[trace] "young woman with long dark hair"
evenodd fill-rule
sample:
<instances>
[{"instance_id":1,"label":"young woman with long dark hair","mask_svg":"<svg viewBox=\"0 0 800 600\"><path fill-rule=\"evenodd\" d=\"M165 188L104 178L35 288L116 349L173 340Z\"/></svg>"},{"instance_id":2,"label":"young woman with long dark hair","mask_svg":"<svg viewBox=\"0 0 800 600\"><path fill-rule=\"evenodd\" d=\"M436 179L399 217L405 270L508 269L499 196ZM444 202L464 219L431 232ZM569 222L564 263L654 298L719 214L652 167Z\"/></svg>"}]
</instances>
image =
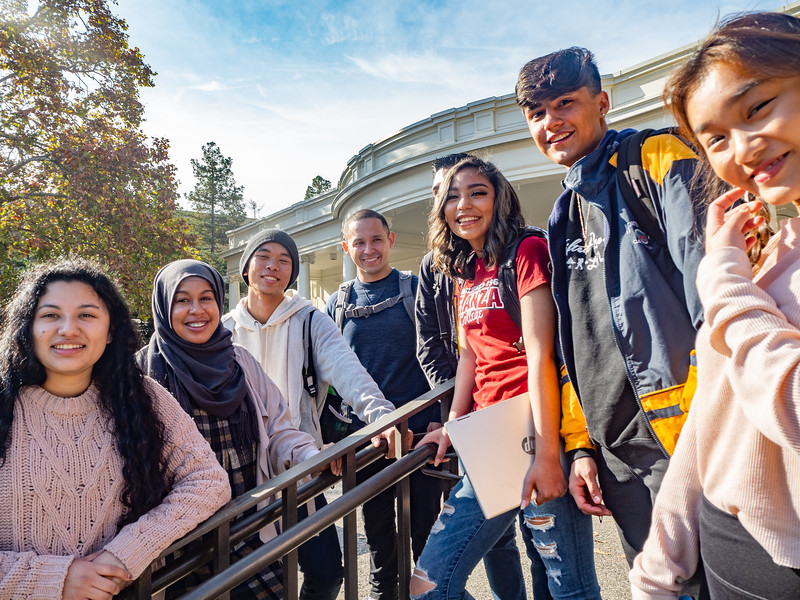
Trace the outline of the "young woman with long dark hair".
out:
<instances>
[{"instance_id":1,"label":"young woman with long dark hair","mask_svg":"<svg viewBox=\"0 0 800 600\"><path fill-rule=\"evenodd\" d=\"M536 597L600 599L594 567L591 516L583 515L567 492L567 478L561 459L559 432L561 409L555 346L555 309L549 287L550 275L548 249L544 238L532 236L519 241L526 230L520 204L513 187L494 165L472 156L456 164L447 174L438 191L429 219L429 239L435 269L462 281L458 302L460 353L450 419L528 392L536 430L536 456L524 480L519 482L521 508L487 520L482 513L467 475L453 489L418 561L411 583L412 596L422 599L470 597L464 588L469 574L522 510L538 553L534 558L540 581L549 583ZM516 324L500 300L498 265L507 248L518 243L516 270L522 328ZM522 582L493 580L493 592L502 598L525 597ZM445 428L429 433L420 443L438 443L437 463L450 443ZM502 478L502 464L497 475Z\"/></svg>"},{"instance_id":2,"label":"young woman with long dark hair","mask_svg":"<svg viewBox=\"0 0 800 600\"><path fill-rule=\"evenodd\" d=\"M96 265L80 259L62 259L28 270L4 311L5 322L0 337L0 557L0 598L111 598L127 582L138 576L167 546L209 516L231 497L227 477L190 419L165 389L142 375L133 358L139 342L128 309L113 283Z\"/></svg>"}]
</instances>

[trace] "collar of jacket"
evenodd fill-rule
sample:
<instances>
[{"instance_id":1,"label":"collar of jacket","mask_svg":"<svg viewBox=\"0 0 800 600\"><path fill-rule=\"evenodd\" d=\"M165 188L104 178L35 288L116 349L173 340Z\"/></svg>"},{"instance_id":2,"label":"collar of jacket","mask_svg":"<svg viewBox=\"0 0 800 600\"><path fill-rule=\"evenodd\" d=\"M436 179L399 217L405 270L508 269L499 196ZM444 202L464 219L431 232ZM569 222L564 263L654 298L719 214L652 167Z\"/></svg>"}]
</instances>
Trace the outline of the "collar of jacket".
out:
<instances>
[{"instance_id":1,"label":"collar of jacket","mask_svg":"<svg viewBox=\"0 0 800 600\"><path fill-rule=\"evenodd\" d=\"M599 145L596 149L579 160L570 168L564 180L564 186L590 201L597 198L609 183L609 179L616 176L616 167L609 162L617 151L620 141L636 131L632 129L626 129L619 132L612 130L608 131Z\"/></svg>"}]
</instances>

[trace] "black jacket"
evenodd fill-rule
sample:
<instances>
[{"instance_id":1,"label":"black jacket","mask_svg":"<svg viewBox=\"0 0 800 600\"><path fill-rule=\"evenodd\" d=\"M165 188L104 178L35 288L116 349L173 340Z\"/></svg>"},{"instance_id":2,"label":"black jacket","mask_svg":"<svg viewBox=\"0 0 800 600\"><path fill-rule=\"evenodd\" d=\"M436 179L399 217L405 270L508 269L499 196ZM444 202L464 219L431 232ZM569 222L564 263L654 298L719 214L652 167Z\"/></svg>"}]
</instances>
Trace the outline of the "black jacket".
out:
<instances>
[{"instance_id":1,"label":"black jacket","mask_svg":"<svg viewBox=\"0 0 800 600\"><path fill-rule=\"evenodd\" d=\"M454 311L454 284L453 280L432 269L432 252L428 252L423 258L420 266L419 279L415 303L417 338L417 358L432 388L447 381L455 376L458 359L458 349L457 328Z\"/></svg>"}]
</instances>

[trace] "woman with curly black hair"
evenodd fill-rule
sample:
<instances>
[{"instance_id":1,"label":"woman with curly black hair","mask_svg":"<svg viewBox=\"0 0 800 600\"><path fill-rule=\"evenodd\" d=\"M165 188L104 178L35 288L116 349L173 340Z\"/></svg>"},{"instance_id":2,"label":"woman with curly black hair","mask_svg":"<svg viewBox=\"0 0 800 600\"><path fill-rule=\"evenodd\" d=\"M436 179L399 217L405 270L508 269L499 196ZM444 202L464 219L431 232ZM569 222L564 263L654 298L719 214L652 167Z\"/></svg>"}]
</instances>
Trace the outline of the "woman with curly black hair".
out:
<instances>
[{"instance_id":1,"label":"woman with curly black hair","mask_svg":"<svg viewBox=\"0 0 800 600\"><path fill-rule=\"evenodd\" d=\"M28 271L4 312L5 322L0 338L0 499L0 598L111 598L127 582L137 577L166 547L216 511L231 497L227 477L193 423L166 391L139 371L133 358L138 342L127 307L113 283L95 264L72 257L44 264Z\"/></svg>"}]
</instances>

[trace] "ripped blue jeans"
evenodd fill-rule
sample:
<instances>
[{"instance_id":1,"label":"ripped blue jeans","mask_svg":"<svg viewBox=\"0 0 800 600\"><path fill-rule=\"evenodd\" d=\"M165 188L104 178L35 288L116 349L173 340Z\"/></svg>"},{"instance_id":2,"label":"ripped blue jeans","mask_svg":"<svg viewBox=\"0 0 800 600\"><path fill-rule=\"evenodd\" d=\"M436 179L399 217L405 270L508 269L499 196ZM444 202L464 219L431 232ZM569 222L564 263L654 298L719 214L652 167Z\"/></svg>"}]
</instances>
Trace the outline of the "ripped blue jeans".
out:
<instances>
[{"instance_id":1,"label":"ripped blue jeans","mask_svg":"<svg viewBox=\"0 0 800 600\"><path fill-rule=\"evenodd\" d=\"M453 489L429 535L426 545L416 565L412 579L412 591L427 590L411 597L416 600L437 600L468 599L473 597L465 590L467 580L478 563L514 521L519 511L515 509L488 520L483 515L468 477L464 476ZM530 504L523 511L525 523L530 529L534 543L547 575L548 586L553 599L600 600L600 590L596 577L594 562L594 547L591 518L578 510L571 496L567 495L539 506ZM520 600L519 593L526 588L518 582L508 582L500 589L493 589L494 595L503 600Z\"/></svg>"}]
</instances>

